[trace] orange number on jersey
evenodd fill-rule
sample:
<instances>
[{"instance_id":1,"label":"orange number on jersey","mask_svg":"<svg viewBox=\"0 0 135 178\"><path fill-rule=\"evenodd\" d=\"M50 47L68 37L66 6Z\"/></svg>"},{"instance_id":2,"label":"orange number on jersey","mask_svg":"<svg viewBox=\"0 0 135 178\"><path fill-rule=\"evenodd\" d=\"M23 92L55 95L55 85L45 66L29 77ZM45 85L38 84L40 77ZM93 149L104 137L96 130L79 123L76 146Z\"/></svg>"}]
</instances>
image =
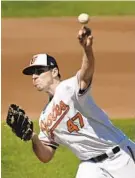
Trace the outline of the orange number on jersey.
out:
<instances>
[{"instance_id":1,"label":"orange number on jersey","mask_svg":"<svg viewBox=\"0 0 135 178\"><path fill-rule=\"evenodd\" d=\"M79 130L78 126L74 124L74 123L70 118L67 122L68 131L71 133L71 132L75 131L79 131Z\"/></svg>"},{"instance_id":2,"label":"orange number on jersey","mask_svg":"<svg viewBox=\"0 0 135 178\"><path fill-rule=\"evenodd\" d=\"M72 133L73 131L77 131L76 132L80 130L78 129L81 128L85 125L84 124L83 119L80 113L78 112L75 116L67 121L67 127L69 132ZM77 125L73 122L78 119L79 121L79 126L78 128L78 125Z\"/></svg>"}]
</instances>

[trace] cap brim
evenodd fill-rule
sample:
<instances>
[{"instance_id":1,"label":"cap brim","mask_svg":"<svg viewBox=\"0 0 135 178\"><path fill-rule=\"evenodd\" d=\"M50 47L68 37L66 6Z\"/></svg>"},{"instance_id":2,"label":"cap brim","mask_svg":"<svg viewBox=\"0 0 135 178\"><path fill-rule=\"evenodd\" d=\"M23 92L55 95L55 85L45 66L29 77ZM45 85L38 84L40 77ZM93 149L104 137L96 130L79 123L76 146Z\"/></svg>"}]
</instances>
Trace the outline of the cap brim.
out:
<instances>
[{"instance_id":1,"label":"cap brim","mask_svg":"<svg viewBox=\"0 0 135 178\"><path fill-rule=\"evenodd\" d=\"M23 69L22 73L26 75L33 75L35 71L35 69L42 67L47 67L49 66L39 65L32 65L34 66L30 66Z\"/></svg>"}]
</instances>

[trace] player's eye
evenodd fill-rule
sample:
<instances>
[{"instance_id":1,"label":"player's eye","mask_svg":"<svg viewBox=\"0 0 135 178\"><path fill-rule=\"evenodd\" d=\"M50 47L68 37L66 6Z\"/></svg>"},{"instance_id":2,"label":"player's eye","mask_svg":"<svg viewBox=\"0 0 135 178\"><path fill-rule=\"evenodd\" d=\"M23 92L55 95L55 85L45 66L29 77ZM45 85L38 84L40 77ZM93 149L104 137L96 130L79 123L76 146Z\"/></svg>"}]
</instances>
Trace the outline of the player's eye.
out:
<instances>
[{"instance_id":1,"label":"player's eye","mask_svg":"<svg viewBox=\"0 0 135 178\"><path fill-rule=\"evenodd\" d=\"M42 73L46 72L45 71L44 69L39 69L34 72L38 75L40 75Z\"/></svg>"},{"instance_id":2,"label":"player's eye","mask_svg":"<svg viewBox=\"0 0 135 178\"><path fill-rule=\"evenodd\" d=\"M35 69L34 72L34 74L39 75L43 73L48 71L48 68L38 68L40 69Z\"/></svg>"}]
</instances>

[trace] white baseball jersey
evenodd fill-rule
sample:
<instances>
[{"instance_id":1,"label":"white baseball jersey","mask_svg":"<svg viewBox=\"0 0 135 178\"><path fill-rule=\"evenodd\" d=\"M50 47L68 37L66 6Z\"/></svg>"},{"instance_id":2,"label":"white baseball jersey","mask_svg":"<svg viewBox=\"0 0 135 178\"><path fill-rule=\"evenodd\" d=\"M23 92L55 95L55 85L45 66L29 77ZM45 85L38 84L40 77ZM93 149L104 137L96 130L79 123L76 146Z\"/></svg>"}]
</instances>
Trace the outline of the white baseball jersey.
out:
<instances>
[{"instance_id":1,"label":"white baseball jersey","mask_svg":"<svg viewBox=\"0 0 135 178\"><path fill-rule=\"evenodd\" d=\"M69 79L63 81L57 86L54 97L52 99L48 104L46 108L42 112L39 121L40 128L39 139L45 142L45 144L54 146L56 149L60 145L64 145L71 149L80 160L87 160L91 158L101 154L105 152L110 148L114 147L122 141L126 136L120 130L113 126L105 112L98 107L93 100L90 94L91 86L81 94L79 92L80 88L78 83L78 79L79 71L77 75Z\"/></svg>"}]
</instances>

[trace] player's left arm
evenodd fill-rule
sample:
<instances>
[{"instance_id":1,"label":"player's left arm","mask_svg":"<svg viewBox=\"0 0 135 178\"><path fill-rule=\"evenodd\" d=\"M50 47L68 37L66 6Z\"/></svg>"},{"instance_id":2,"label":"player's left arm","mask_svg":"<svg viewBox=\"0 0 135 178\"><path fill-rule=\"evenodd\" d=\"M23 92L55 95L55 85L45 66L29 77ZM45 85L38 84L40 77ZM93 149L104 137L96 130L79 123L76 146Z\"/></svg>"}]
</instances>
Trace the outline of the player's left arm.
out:
<instances>
[{"instance_id":1,"label":"player's left arm","mask_svg":"<svg viewBox=\"0 0 135 178\"><path fill-rule=\"evenodd\" d=\"M84 26L83 26L81 30L79 30L78 36L79 42L83 49L83 53L84 53L83 55L81 68L79 74L79 82L80 88L81 90L85 90L88 86L90 86L92 81L94 70L94 56L92 46L93 40L93 36L91 34L90 29Z\"/></svg>"}]
</instances>

